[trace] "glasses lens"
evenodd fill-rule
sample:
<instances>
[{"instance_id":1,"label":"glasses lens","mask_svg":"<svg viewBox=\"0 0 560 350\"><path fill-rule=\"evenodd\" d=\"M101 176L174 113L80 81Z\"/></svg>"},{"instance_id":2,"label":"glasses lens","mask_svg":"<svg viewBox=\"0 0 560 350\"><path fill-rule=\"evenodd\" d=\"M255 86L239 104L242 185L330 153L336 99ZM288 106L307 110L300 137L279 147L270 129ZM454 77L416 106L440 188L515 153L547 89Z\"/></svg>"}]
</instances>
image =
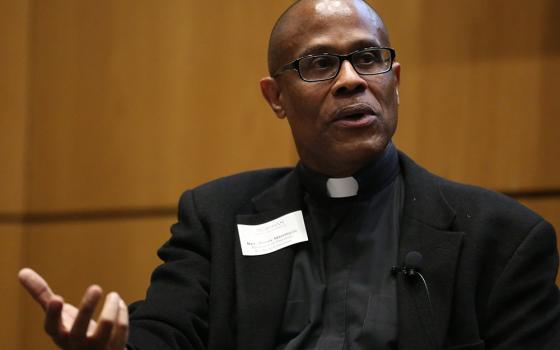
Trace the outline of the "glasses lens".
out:
<instances>
[{"instance_id":1,"label":"glasses lens","mask_svg":"<svg viewBox=\"0 0 560 350\"><path fill-rule=\"evenodd\" d=\"M315 56L311 56L303 58L299 62L299 71L303 79L309 81L313 81L324 80L332 78L337 74L338 69L339 65L339 61L338 57L330 55L319 55Z\"/></svg>"},{"instance_id":2,"label":"glasses lens","mask_svg":"<svg viewBox=\"0 0 560 350\"><path fill-rule=\"evenodd\" d=\"M367 49L362 51L356 52L352 57L352 63L356 71L361 74L377 74L385 72L389 70L392 62L391 51L387 49Z\"/></svg>"}]
</instances>

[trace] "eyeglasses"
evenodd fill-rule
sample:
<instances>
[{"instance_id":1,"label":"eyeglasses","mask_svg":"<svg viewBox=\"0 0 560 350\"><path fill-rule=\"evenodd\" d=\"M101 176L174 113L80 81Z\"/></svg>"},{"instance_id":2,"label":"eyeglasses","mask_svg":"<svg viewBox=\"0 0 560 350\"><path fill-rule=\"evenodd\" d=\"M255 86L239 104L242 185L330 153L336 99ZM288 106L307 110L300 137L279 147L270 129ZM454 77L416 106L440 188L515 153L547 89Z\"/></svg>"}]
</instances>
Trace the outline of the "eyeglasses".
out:
<instances>
[{"instance_id":1,"label":"eyeglasses","mask_svg":"<svg viewBox=\"0 0 560 350\"><path fill-rule=\"evenodd\" d=\"M365 75L375 75L385 73L391 70L393 61L396 55L395 50L391 48L371 47L355 51L346 55L328 54L308 55L297 59L283 66L275 73L271 76L275 77L289 70L297 70L301 79L307 82L315 82L329 80L335 78L338 74L343 61L348 60L358 74Z\"/></svg>"}]
</instances>

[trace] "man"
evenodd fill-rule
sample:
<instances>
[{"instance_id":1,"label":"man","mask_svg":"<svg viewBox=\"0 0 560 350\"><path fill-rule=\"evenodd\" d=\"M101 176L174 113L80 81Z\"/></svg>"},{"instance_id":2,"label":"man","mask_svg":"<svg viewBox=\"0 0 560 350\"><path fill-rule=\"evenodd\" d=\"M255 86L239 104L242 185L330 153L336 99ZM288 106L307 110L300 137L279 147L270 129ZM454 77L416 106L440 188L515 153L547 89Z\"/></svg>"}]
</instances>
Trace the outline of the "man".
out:
<instances>
[{"instance_id":1,"label":"man","mask_svg":"<svg viewBox=\"0 0 560 350\"><path fill-rule=\"evenodd\" d=\"M560 345L560 294L554 283L558 262L553 228L540 217L507 198L491 192L446 181L426 172L394 147L390 140L396 130L400 68L383 22L370 6L359 0L301 0L290 7L276 23L269 42L269 76L261 81L262 93L278 117L288 119L301 162L294 168L263 170L223 178L184 193L179 204L179 222L172 227L172 237L158 252L165 263L156 269L145 300L130 306L130 324L124 303L115 292L108 295L98 323L89 320L102 292L96 285L87 290L79 310L63 302L36 273L26 268L19 274L23 284L46 310L46 330L62 349L122 349L126 342L131 349L241 349L246 350L289 349L462 349L558 349Z\"/></svg>"}]
</instances>

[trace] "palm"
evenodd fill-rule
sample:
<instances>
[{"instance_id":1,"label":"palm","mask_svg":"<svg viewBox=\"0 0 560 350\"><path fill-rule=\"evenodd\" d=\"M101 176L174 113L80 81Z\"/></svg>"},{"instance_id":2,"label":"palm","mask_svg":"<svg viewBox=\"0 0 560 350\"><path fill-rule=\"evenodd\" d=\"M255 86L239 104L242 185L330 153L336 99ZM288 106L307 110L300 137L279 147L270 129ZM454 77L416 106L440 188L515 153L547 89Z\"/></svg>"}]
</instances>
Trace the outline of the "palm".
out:
<instances>
[{"instance_id":1,"label":"palm","mask_svg":"<svg viewBox=\"0 0 560 350\"><path fill-rule=\"evenodd\" d=\"M19 276L20 282L45 311L45 330L59 347L66 350L87 349L112 350L120 350L125 348L128 335L128 314L126 305L117 293L113 292L108 294L97 322L92 319L96 307L101 297L102 291L99 286L93 285L88 288L83 297L79 308L64 302L62 297L53 293L45 280L33 270L26 268L20 271Z\"/></svg>"},{"instance_id":2,"label":"palm","mask_svg":"<svg viewBox=\"0 0 560 350\"><path fill-rule=\"evenodd\" d=\"M61 316L62 325L64 330L68 332L72 329L72 325L73 326L79 311L76 307L68 303L65 303L62 309ZM88 336L92 335L96 327L97 322L91 319L88 326L87 333Z\"/></svg>"}]
</instances>

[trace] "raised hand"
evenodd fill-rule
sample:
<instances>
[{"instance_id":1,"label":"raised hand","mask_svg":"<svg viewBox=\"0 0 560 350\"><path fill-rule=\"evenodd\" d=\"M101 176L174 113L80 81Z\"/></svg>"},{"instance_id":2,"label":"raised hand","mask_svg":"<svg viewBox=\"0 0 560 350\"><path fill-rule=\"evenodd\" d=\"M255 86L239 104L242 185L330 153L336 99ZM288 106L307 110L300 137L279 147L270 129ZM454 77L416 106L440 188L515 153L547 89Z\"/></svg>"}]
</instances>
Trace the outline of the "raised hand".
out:
<instances>
[{"instance_id":1,"label":"raised hand","mask_svg":"<svg viewBox=\"0 0 560 350\"><path fill-rule=\"evenodd\" d=\"M24 268L20 271L18 276L21 283L29 293L39 304L45 312L45 330L60 348L66 350L121 350L125 349L128 336L128 313L126 305L116 292L112 292L107 295L102 311L97 322L91 319L102 294L102 289L96 285L89 286L82 299L79 309L70 304L64 302L62 297L53 293L45 280L34 271L28 268Z\"/></svg>"}]
</instances>

